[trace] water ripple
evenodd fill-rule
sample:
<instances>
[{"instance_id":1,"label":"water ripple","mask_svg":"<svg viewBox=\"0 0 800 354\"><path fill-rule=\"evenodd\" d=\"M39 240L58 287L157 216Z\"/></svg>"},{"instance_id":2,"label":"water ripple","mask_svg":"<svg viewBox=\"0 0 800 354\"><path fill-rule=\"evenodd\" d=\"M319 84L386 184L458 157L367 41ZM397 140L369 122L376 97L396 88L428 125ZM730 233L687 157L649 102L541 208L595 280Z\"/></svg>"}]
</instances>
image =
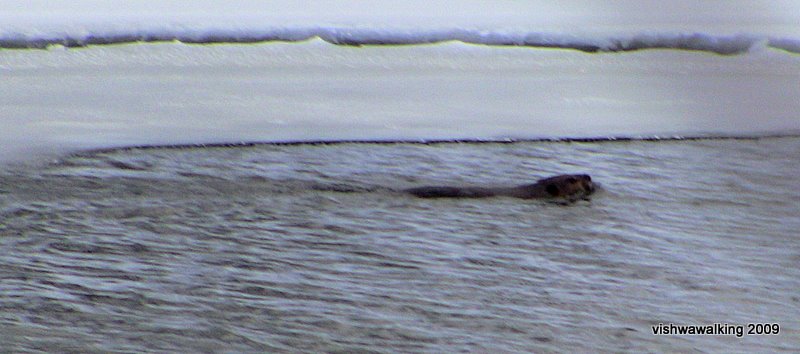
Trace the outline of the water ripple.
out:
<instances>
[{"instance_id":1,"label":"water ripple","mask_svg":"<svg viewBox=\"0 0 800 354\"><path fill-rule=\"evenodd\" d=\"M770 139L758 141L710 141L405 145L265 146L203 149L132 150L76 156L49 166L2 172L0 179L0 341L10 351L133 352L143 351L326 352L507 352L556 351L761 350L790 352L800 327L799 270L800 253L795 232L800 226L796 170L800 139ZM588 172L604 189L591 200L568 205L503 198L472 200L423 200L399 193L401 188L429 184L507 185L525 183L550 174ZM786 335L742 338L652 336L650 326L670 322L683 324L778 322Z\"/></svg>"}]
</instances>

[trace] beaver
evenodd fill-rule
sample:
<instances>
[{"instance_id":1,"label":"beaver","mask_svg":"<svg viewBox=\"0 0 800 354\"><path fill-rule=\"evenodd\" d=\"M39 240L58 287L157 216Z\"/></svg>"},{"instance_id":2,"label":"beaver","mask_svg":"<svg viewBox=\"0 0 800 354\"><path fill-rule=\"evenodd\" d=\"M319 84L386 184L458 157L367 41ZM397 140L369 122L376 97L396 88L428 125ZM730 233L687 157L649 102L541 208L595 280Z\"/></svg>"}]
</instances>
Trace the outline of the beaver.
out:
<instances>
[{"instance_id":1,"label":"beaver","mask_svg":"<svg viewBox=\"0 0 800 354\"><path fill-rule=\"evenodd\" d=\"M438 186L429 186L407 189L404 191L420 198L479 198L503 196L527 199L540 198L563 198L573 200L586 197L594 192L596 188L590 176L586 174L566 174L540 179L536 183L511 187L499 187L495 188L485 187L460 187Z\"/></svg>"}]
</instances>

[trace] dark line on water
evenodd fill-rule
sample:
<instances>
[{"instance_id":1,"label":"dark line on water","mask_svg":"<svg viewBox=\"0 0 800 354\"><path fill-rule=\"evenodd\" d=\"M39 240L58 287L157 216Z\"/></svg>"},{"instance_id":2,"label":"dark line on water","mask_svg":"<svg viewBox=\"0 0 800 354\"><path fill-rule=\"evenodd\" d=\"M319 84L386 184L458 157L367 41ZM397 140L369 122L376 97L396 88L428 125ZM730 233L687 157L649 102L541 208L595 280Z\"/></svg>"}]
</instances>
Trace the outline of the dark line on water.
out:
<instances>
[{"instance_id":1,"label":"dark line on water","mask_svg":"<svg viewBox=\"0 0 800 354\"><path fill-rule=\"evenodd\" d=\"M692 45L675 45L643 44L634 46L617 43L612 46L604 47L599 45L586 43L571 43L563 44L557 43L535 42L531 43L510 41L502 41L487 43L476 41L453 39L444 39L420 40L411 42L399 40L354 40L342 39L334 40L327 38L321 38L327 43L339 46L358 47L387 46L407 46L437 44L454 41L470 44L497 47L521 47L543 49L553 49L576 50L584 53L619 52L630 52L643 50L666 49L708 52L721 55L732 55L741 54L747 51L750 46L718 49L700 47ZM0 49L37 49L46 50L53 46L62 46L66 48L87 48L91 46L99 46L125 44L160 43L169 43L173 42L198 45L221 44L256 44L276 42L284 42L289 43L306 41L312 38L305 38L299 40L269 37L265 38L209 38L199 39L167 37L157 36L106 38L95 38L77 39L73 38L57 39L44 39L21 42L13 40L0 40Z\"/></svg>"},{"instance_id":2,"label":"dark line on water","mask_svg":"<svg viewBox=\"0 0 800 354\"><path fill-rule=\"evenodd\" d=\"M301 42L318 38L333 45L361 47L366 46L405 46L434 44L456 41L469 44L503 47L526 47L530 48L575 50L587 53L616 52L627 52L656 49L665 49L708 52L723 55L734 55L746 53L755 45L761 41L766 41L766 46L795 54L800 53L800 44L796 39L770 37L766 38L742 36L710 36L698 33L667 36L662 38L648 35L637 35L607 38L603 40L592 39L551 37L546 35L518 38L505 38L467 31L463 31L423 34L413 38L396 37L389 34L381 36L356 36L327 31L303 30L298 31L287 30L266 34L227 34L189 35L167 33L102 35L50 37L38 38L16 37L0 37L0 48L9 49L47 49L52 46L60 46L74 48L120 44L151 43L165 43L174 42L203 45L210 44L246 44L276 42Z\"/></svg>"},{"instance_id":3,"label":"dark line on water","mask_svg":"<svg viewBox=\"0 0 800 354\"><path fill-rule=\"evenodd\" d=\"M663 136L655 135L651 136L631 137L626 136L618 137L577 137L555 138L505 139L402 139L370 140L349 139L337 140L297 140L275 141L256 141L180 144L174 144L136 145L85 150L71 155L76 156L89 155L136 150L175 149L215 148L234 148L264 146L328 146L352 144L367 145L433 145L456 144L504 144L527 143L608 143L631 142L656 142L722 140L754 140L788 138L800 138L800 133L790 133L788 134L742 135L718 136L681 136L677 135Z\"/></svg>"}]
</instances>

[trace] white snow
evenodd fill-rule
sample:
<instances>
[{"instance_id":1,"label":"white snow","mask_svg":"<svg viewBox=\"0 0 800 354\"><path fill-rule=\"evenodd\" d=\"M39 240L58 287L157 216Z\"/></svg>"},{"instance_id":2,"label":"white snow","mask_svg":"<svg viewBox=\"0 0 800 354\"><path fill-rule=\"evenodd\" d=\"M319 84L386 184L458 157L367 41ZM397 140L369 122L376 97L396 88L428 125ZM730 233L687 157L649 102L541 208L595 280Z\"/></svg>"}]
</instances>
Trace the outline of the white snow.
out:
<instances>
[{"instance_id":1,"label":"white snow","mask_svg":"<svg viewBox=\"0 0 800 354\"><path fill-rule=\"evenodd\" d=\"M345 47L314 39L291 43L192 45L177 43L114 45L67 49L53 45L46 50L0 50L0 161L23 160L46 153L59 153L79 149L134 145L288 140L509 138L627 136L658 134L743 134L800 130L800 55L794 54L800 46L800 1L669 2L619 1L331 1L0 1L0 42L29 44L48 39L83 40L119 36L203 39L228 36L232 40L272 36L293 41L318 36L330 42L345 40L415 42L447 40L494 44L554 43L564 47L596 44L600 50L616 50L638 45L698 49L739 54L730 56L672 50L593 54L567 50L490 46L448 42L430 45Z\"/></svg>"},{"instance_id":2,"label":"white snow","mask_svg":"<svg viewBox=\"0 0 800 354\"><path fill-rule=\"evenodd\" d=\"M745 133L799 130L800 56L767 50L732 57L693 52L650 51L621 54L585 54L580 52L509 47L489 47L455 43L424 46L380 47L339 47L320 41L311 42L204 46L169 43L93 47L81 49L21 50L0 52L0 112L5 128L0 131L4 160L32 151L43 152L130 145L292 140L510 138L622 136L658 134Z\"/></svg>"}]
</instances>

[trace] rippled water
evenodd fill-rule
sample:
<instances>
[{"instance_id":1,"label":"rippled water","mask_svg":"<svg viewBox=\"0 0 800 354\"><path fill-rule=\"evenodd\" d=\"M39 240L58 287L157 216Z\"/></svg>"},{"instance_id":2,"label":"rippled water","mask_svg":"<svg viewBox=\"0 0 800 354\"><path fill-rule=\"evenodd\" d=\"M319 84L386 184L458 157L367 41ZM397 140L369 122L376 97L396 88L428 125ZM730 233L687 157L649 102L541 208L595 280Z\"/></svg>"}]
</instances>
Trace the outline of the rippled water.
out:
<instances>
[{"instance_id":1,"label":"rippled water","mask_svg":"<svg viewBox=\"0 0 800 354\"><path fill-rule=\"evenodd\" d=\"M0 342L6 351L141 352L146 351L381 352L720 351L794 351L800 347L800 202L800 138L784 139L582 143L447 144L343 144L339 145L125 150L72 156L46 165L8 168L0 174ZM590 200L568 205L508 198L465 200L425 200L398 193L399 188L433 184L474 185L517 185L559 173L589 173L604 189ZM650 327L659 323L714 324L780 323L778 336L654 336Z\"/></svg>"}]
</instances>

